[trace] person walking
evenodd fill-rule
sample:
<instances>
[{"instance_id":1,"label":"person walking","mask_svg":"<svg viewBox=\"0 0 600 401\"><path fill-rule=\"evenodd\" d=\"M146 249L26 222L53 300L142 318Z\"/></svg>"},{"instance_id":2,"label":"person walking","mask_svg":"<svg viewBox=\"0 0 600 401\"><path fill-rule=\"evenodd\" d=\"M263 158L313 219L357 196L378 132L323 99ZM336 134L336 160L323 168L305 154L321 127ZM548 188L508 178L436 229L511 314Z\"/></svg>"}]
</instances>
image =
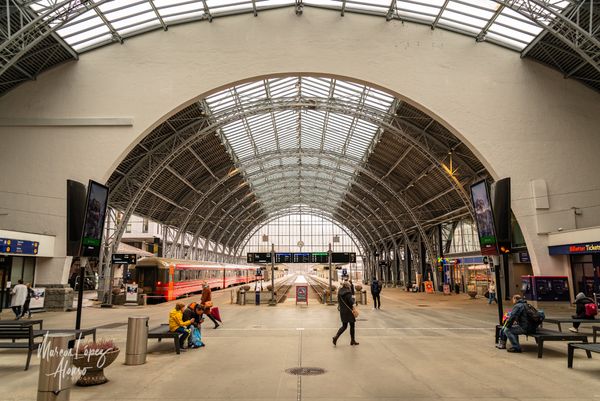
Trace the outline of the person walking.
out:
<instances>
[{"instance_id":1,"label":"person walking","mask_svg":"<svg viewBox=\"0 0 600 401\"><path fill-rule=\"evenodd\" d=\"M492 302L494 302L498 303L496 296L496 287L493 281L491 281L489 282L488 291L488 304L492 304Z\"/></svg>"},{"instance_id":2,"label":"person walking","mask_svg":"<svg viewBox=\"0 0 600 401\"><path fill-rule=\"evenodd\" d=\"M27 291L27 296L21 312L21 317L24 317L27 313L29 319L31 318L30 303L31 299L34 295L34 292L32 288L30 283L26 283Z\"/></svg>"},{"instance_id":3,"label":"person walking","mask_svg":"<svg viewBox=\"0 0 600 401\"><path fill-rule=\"evenodd\" d=\"M338 293L338 307L342 324L335 336L332 338L334 347L336 346L337 340L350 324L350 332L351 340L350 345L359 345L359 343L355 341L355 322L356 320L352 311L352 295L349 281L343 281L341 287Z\"/></svg>"},{"instance_id":4,"label":"person walking","mask_svg":"<svg viewBox=\"0 0 600 401\"><path fill-rule=\"evenodd\" d=\"M211 315L210 310L213 305L212 302L212 298L210 286L205 282L203 285L203 289L200 303L203 308L204 312L214 324L214 329L216 329L220 326L216 319Z\"/></svg>"},{"instance_id":5,"label":"person walking","mask_svg":"<svg viewBox=\"0 0 600 401\"><path fill-rule=\"evenodd\" d=\"M13 287L11 291L12 296L11 301L11 307L15 315L15 320L19 320L22 315L23 306L26 302L28 291L27 287L23 284L23 280L18 280L18 284Z\"/></svg>"},{"instance_id":6,"label":"person walking","mask_svg":"<svg viewBox=\"0 0 600 401\"><path fill-rule=\"evenodd\" d=\"M380 281L378 281L376 277L373 277L371 285L371 293L373 298L374 304L374 308L372 309L380 309L381 303L380 298L380 294L382 287L382 285Z\"/></svg>"},{"instance_id":7,"label":"person walking","mask_svg":"<svg viewBox=\"0 0 600 401\"><path fill-rule=\"evenodd\" d=\"M170 332L175 332L180 334L179 339L179 343L181 351L185 351L184 345L188 340L192 331L187 327L195 322L195 319L193 318L187 321L183 321L183 311L186 305L182 303L177 303L174 309L170 311L169 318L169 328Z\"/></svg>"},{"instance_id":8,"label":"person walking","mask_svg":"<svg viewBox=\"0 0 600 401\"><path fill-rule=\"evenodd\" d=\"M594 309L594 301L590 298L586 297L584 293L581 292L576 295L576 314L571 317L574 319L585 319L594 320L597 313L597 305ZM582 324L578 322L574 322L573 327L568 329L572 332L578 333L578 327ZM589 304L591 306L585 306Z\"/></svg>"}]
</instances>

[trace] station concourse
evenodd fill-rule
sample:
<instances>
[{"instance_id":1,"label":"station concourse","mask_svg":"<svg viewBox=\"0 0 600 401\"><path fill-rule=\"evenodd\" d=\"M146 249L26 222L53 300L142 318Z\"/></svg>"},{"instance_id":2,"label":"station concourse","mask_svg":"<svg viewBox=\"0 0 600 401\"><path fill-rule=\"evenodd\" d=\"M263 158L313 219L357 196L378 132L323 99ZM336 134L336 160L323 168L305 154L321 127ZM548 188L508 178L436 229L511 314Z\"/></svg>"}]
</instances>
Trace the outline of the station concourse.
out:
<instances>
[{"instance_id":1,"label":"station concourse","mask_svg":"<svg viewBox=\"0 0 600 401\"><path fill-rule=\"evenodd\" d=\"M581 300L598 305L600 298L600 140L600 3L588 0L456 0L330 1L134 0L36 1L8 0L0 6L0 346L0 400L174 399L257 400L594 400L600 397L597 335L600 327ZM110 380L102 385L47 391L45 356L34 352L45 341L40 329L99 336L121 351L105 373ZM522 354L497 349L494 336L517 294L547 316L542 328L521 337ZM176 304L200 303L207 314L219 310L223 323L215 330L206 315L201 328L204 347L175 354L173 330L194 330L177 322ZM149 317L146 364L125 365L129 317ZM355 347L346 331L333 345L331 339L341 325L338 294L347 284L358 307ZM381 309L373 309L373 293L381 290Z\"/></svg>"}]
</instances>

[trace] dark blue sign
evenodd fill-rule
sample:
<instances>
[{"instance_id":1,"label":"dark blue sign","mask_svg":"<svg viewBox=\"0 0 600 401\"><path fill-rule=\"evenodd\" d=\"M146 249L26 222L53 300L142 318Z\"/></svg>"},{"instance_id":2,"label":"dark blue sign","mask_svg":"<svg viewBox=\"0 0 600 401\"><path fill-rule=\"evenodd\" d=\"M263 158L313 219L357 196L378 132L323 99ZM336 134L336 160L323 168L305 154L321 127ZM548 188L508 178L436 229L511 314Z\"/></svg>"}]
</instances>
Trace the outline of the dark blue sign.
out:
<instances>
[{"instance_id":1,"label":"dark blue sign","mask_svg":"<svg viewBox=\"0 0 600 401\"><path fill-rule=\"evenodd\" d=\"M4 253L17 254L33 255L37 255L39 247L39 242L20 240L0 238L0 252Z\"/></svg>"},{"instance_id":2,"label":"dark blue sign","mask_svg":"<svg viewBox=\"0 0 600 401\"><path fill-rule=\"evenodd\" d=\"M554 246L549 246L549 255L557 255L580 254L600 254L600 242L592 242L590 243L586 243L566 245Z\"/></svg>"},{"instance_id":3,"label":"dark blue sign","mask_svg":"<svg viewBox=\"0 0 600 401\"><path fill-rule=\"evenodd\" d=\"M531 262L530 257L527 251L521 251L523 252L518 252L519 262L522 263L529 263Z\"/></svg>"}]
</instances>

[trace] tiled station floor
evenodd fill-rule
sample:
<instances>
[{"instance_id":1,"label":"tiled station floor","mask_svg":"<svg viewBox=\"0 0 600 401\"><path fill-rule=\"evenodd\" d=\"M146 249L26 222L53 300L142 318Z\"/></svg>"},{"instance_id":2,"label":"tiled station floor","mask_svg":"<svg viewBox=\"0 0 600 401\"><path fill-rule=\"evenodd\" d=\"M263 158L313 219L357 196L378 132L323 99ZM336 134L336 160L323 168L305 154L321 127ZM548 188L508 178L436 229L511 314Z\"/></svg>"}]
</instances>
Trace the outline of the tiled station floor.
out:
<instances>
[{"instance_id":1,"label":"tiled station floor","mask_svg":"<svg viewBox=\"0 0 600 401\"><path fill-rule=\"evenodd\" d=\"M372 303L360 307L361 314L357 323L357 346L350 346L349 332L344 333L334 348L331 339L339 325L339 314L335 306L322 305L313 300L306 306L296 305L292 298L276 307L231 304L229 291L213 292L214 303L220 307L224 324L215 331L207 318L202 335L207 347L175 355L171 341L149 340L149 354L145 366L124 366L127 316L149 315L151 328L166 321L174 302L144 307L84 308L83 327L97 326L99 337L114 339L122 349L117 361L104 371L110 382L92 387L72 387L71 400L285 400L345 400L531 400L600 400L600 355L588 360L583 352L576 353L573 370L567 368L566 343L546 343L543 359L537 359L535 341L523 339L524 354L510 354L493 347L493 331L498 310L481 299L469 300L465 294L448 296L408 293L398 288L384 288L382 295L382 310L372 310ZM34 356L29 371L23 371L26 355L24 350L0 350L0 400L36 400L39 360ZM46 312L34 317L43 318L45 328L74 327L75 313ZM286 373L286 369L302 366L325 369L325 373L313 376L296 376ZM545 306L548 316L565 316L571 313L569 307Z\"/></svg>"}]
</instances>

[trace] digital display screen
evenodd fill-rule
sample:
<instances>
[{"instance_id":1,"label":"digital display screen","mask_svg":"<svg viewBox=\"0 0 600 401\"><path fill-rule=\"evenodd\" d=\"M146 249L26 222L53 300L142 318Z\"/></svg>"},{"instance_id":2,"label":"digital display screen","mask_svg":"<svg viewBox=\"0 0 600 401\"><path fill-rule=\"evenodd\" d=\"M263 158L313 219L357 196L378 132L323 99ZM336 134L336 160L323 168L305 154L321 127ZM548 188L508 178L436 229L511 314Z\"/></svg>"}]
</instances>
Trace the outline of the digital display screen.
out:
<instances>
[{"instance_id":1,"label":"digital display screen","mask_svg":"<svg viewBox=\"0 0 600 401\"><path fill-rule=\"evenodd\" d=\"M474 210L480 244L481 252L484 255L497 255L497 241L495 233L494 219L487 185L485 181L481 181L471 186L471 198Z\"/></svg>"},{"instance_id":2,"label":"digital display screen","mask_svg":"<svg viewBox=\"0 0 600 401\"><path fill-rule=\"evenodd\" d=\"M325 264L329 263L329 259L328 252L307 252L303 253L275 253L275 263L314 263ZM356 263L356 253L352 253L348 252L344 253L334 253L332 255L332 263ZM247 263L271 263L271 253L247 253Z\"/></svg>"},{"instance_id":3,"label":"digital display screen","mask_svg":"<svg viewBox=\"0 0 600 401\"><path fill-rule=\"evenodd\" d=\"M81 255L89 257L98 257L100 252L108 198L109 188L94 181L90 180L85 211L84 226L81 245L82 249Z\"/></svg>"}]
</instances>

